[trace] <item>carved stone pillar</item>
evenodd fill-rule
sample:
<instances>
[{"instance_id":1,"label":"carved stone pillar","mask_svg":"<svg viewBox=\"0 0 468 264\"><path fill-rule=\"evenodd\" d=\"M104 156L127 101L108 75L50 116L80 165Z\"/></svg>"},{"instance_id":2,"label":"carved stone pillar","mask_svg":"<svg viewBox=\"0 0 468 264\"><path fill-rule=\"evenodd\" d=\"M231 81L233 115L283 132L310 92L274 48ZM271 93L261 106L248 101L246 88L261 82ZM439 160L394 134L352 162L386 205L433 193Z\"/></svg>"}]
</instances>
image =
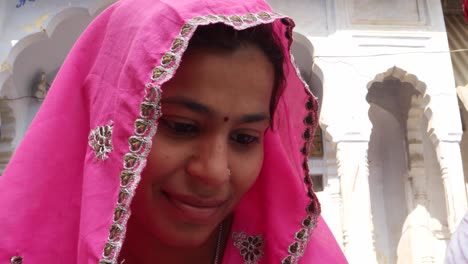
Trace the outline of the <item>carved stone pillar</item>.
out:
<instances>
[{"instance_id":1,"label":"carved stone pillar","mask_svg":"<svg viewBox=\"0 0 468 264\"><path fill-rule=\"evenodd\" d=\"M345 253L350 263L364 263L368 264L377 263L376 255L373 238L373 225L371 211L369 184L369 174L367 154L368 152L368 141L342 141L337 143L337 154L338 174L340 178L343 208L343 241Z\"/></svg>"},{"instance_id":2,"label":"carved stone pillar","mask_svg":"<svg viewBox=\"0 0 468 264\"><path fill-rule=\"evenodd\" d=\"M412 96L411 107L408 114L407 127L408 152L409 166L408 176L409 190L407 199L408 210L409 214L405 222L402 235L398 249L398 263L407 263L410 259L412 263L418 263L427 264L434 263L434 258L432 248L434 239L429 225L430 215L428 209L428 197L427 190L428 182L424 159L424 151L422 135L422 131L426 131L426 128L422 129L423 117L422 96Z\"/></svg>"},{"instance_id":3,"label":"carved stone pillar","mask_svg":"<svg viewBox=\"0 0 468 264\"><path fill-rule=\"evenodd\" d=\"M342 227L343 221L342 217L343 213L340 179L337 171L337 167L336 152L334 147L329 142L325 141L326 151L325 155L326 163L327 187L328 198L329 202L327 208L321 208L330 212L333 217L329 217L327 221L339 245L343 248L343 232Z\"/></svg>"},{"instance_id":4,"label":"carved stone pillar","mask_svg":"<svg viewBox=\"0 0 468 264\"><path fill-rule=\"evenodd\" d=\"M13 115L13 111L7 103L3 102L4 103L0 103L0 161L0 175L2 174L8 163L11 157L14 150L12 146L12 142L15 136L15 119Z\"/></svg>"},{"instance_id":5,"label":"carved stone pillar","mask_svg":"<svg viewBox=\"0 0 468 264\"><path fill-rule=\"evenodd\" d=\"M444 186L447 208L448 223L450 232L453 233L466 212L467 210L467 196L465 188L463 169L459 141L440 140L437 145L437 156L440 165L442 178Z\"/></svg>"}]
</instances>

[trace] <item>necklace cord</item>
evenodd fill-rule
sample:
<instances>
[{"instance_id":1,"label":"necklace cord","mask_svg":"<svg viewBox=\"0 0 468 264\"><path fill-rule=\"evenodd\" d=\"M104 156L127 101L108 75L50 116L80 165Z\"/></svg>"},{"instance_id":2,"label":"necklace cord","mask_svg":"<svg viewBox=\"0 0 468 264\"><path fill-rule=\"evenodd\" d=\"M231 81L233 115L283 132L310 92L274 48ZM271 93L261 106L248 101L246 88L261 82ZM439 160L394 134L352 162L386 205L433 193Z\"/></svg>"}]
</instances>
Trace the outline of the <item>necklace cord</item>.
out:
<instances>
[{"instance_id":1,"label":"necklace cord","mask_svg":"<svg viewBox=\"0 0 468 264\"><path fill-rule=\"evenodd\" d=\"M221 249L221 245L223 230L223 224L221 221L221 224L219 225L218 238L217 236L216 248L215 255L214 264L219 264L220 253Z\"/></svg>"}]
</instances>

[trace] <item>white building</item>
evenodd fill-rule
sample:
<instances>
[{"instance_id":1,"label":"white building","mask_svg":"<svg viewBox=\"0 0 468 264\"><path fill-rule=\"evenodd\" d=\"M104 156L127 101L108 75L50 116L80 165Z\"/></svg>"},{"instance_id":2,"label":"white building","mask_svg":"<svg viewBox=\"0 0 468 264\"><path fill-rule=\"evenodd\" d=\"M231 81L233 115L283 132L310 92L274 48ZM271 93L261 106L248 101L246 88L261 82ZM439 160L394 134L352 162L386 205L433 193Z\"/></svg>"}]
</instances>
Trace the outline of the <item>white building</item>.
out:
<instances>
[{"instance_id":1,"label":"white building","mask_svg":"<svg viewBox=\"0 0 468 264\"><path fill-rule=\"evenodd\" d=\"M468 26L461 12L461 0L268 0L275 9L294 18L297 24L293 52L303 75L321 102L321 134L316 137L318 149L312 153L309 162L323 210L323 215L351 263L443 263L446 246L459 221L467 210L468 170L468 136L464 134L468 120ZM0 2L0 97L0 163L4 168L42 102L32 97L42 71L52 80L68 51L79 34L91 20L114 0L28 1L17 1Z\"/></svg>"}]
</instances>

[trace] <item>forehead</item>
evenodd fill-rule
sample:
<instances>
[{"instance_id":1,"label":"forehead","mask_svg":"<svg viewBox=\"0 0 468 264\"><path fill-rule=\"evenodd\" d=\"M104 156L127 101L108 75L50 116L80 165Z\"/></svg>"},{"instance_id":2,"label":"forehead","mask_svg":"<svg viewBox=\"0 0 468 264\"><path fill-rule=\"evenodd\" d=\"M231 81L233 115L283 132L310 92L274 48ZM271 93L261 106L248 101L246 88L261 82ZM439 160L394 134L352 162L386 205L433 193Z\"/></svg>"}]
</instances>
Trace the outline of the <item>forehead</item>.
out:
<instances>
[{"instance_id":1,"label":"forehead","mask_svg":"<svg viewBox=\"0 0 468 264\"><path fill-rule=\"evenodd\" d=\"M261 111L268 112L274 80L274 73L273 66L260 49L252 45L248 45L233 51L224 51L199 48L187 51L183 58L181 65L173 78L163 86L163 98L175 96L183 96L209 106L223 114L228 114L242 111Z\"/></svg>"}]
</instances>

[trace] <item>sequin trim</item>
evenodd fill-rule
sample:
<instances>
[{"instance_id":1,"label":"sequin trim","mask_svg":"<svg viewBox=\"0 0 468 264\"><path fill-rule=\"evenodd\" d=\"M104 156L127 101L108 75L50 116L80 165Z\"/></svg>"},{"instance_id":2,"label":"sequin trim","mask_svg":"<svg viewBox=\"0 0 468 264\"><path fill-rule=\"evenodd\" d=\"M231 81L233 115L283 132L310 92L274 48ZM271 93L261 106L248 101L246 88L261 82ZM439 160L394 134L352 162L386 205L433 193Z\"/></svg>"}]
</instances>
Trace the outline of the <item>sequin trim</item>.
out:
<instances>
[{"instance_id":1,"label":"sequin trim","mask_svg":"<svg viewBox=\"0 0 468 264\"><path fill-rule=\"evenodd\" d=\"M163 55L159 65L155 67L150 75L150 82L145 86L146 94L140 106L140 116L136 118L134 135L129 137L129 152L123 157L123 169L120 174L121 186L114 211L113 221L109 230L109 236L104 246L101 259L98 264L116 264L123 242L130 213L130 204L141 177L140 175L145 165L146 159L151 148L152 139L157 129L157 121L162 114L159 102L162 92L160 88L162 84L172 78L181 61L182 56L187 47L191 37L198 26L211 24L220 22L231 26L238 30L244 29L262 24L267 24L286 17L276 13L260 12L255 14L235 15L226 16L220 15L209 15L193 18L181 28L179 35L175 38L169 51ZM306 247L310 235L315 225L318 214L307 212L307 216L299 226L299 230L292 245L300 240L299 251ZM246 252L243 257L247 256L248 264L254 264L264 255L262 250L260 255L249 253L248 247L241 252ZM244 233L238 233L238 241L249 242L249 238L258 245L259 236L248 236ZM284 259L293 258L295 264L302 253L291 253L292 248L294 252L295 247L289 246L288 251L291 254ZM304 147L310 146L310 139L305 142ZM310 94L307 84L303 81L306 90ZM300 78L299 69L293 64ZM245 246L240 242L239 248ZM248 239L243 241L242 237Z\"/></svg>"},{"instance_id":2,"label":"sequin trim","mask_svg":"<svg viewBox=\"0 0 468 264\"><path fill-rule=\"evenodd\" d=\"M105 160L108 158L108 154L113 150L112 141L112 133L113 125L112 121L106 125L97 127L91 131L88 137L89 145L93 150L96 157L96 159Z\"/></svg>"},{"instance_id":3,"label":"sequin trim","mask_svg":"<svg viewBox=\"0 0 468 264\"><path fill-rule=\"evenodd\" d=\"M236 233L235 231L232 236L233 238L234 244L238 249L243 258L245 264L256 264L262 259L264 254L263 250L264 246L264 241L262 235L253 236L249 236L244 232Z\"/></svg>"},{"instance_id":4,"label":"sequin trim","mask_svg":"<svg viewBox=\"0 0 468 264\"><path fill-rule=\"evenodd\" d=\"M135 190L140 179L140 174L144 166L151 147L151 140L157 129L157 121L162 115L160 103L161 94L162 92L159 85L152 83L148 83L145 87L145 95L140 107L140 116L134 121L134 135L130 136L128 140L128 151L123 157L123 168L120 174L120 188L114 210L113 220L109 231L108 238L102 253L102 258L98 264L116 264L124 239L127 223L130 216L130 204Z\"/></svg>"},{"instance_id":5,"label":"sequin trim","mask_svg":"<svg viewBox=\"0 0 468 264\"><path fill-rule=\"evenodd\" d=\"M304 118L305 129L302 134L304 141L304 143L300 150L299 150L303 157L302 167L304 175L304 181L307 187L307 194L310 200L309 204L305 209L307 215L301 222L302 227L299 231L295 233L294 242L289 245L288 250L289 255L282 260L282 264L297 264L304 253L313 231L315 229L321 209L317 198L313 190L312 180L310 178L308 164L308 150L310 149L312 142L312 137L318 124L318 101L312 94L307 83L303 79L293 57L292 53L290 53L291 61L296 71L297 75L300 79L309 97L305 105L305 109L307 110L307 114Z\"/></svg>"}]
</instances>

